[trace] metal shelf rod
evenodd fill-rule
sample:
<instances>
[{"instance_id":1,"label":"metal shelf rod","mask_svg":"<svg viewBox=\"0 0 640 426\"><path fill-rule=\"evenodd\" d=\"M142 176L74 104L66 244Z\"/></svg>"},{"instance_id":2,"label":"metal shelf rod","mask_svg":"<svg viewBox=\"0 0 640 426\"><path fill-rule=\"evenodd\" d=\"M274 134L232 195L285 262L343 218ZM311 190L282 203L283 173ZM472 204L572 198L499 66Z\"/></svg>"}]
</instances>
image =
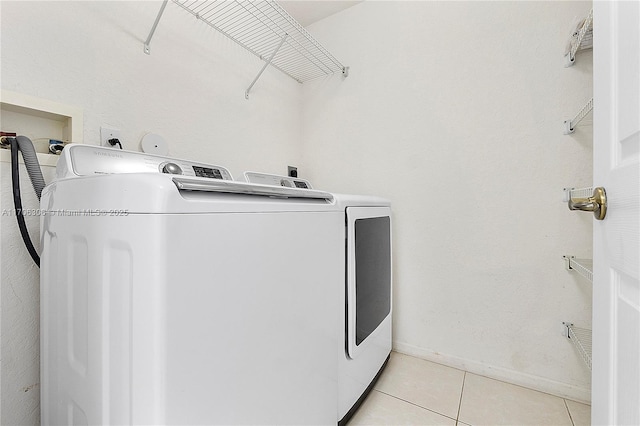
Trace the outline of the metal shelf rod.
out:
<instances>
[{"instance_id":1,"label":"metal shelf rod","mask_svg":"<svg viewBox=\"0 0 640 426\"><path fill-rule=\"evenodd\" d=\"M591 371L592 368L592 330L576 327L572 323L566 322L562 322L567 329L567 336L575 346L584 362Z\"/></svg>"},{"instance_id":2,"label":"metal shelf rod","mask_svg":"<svg viewBox=\"0 0 640 426\"><path fill-rule=\"evenodd\" d=\"M570 134L575 132L575 128L578 124L587 114L593 110L593 97L587 103L578 113L573 119L564 121L565 129L564 134Z\"/></svg>"},{"instance_id":3,"label":"metal shelf rod","mask_svg":"<svg viewBox=\"0 0 640 426\"><path fill-rule=\"evenodd\" d=\"M146 40L144 43L144 52L149 55L150 55L150 43L153 36L161 18L166 7L168 0L164 0L161 6L154 23Z\"/></svg>"},{"instance_id":4,"label":"metal shelf rod","mask_svg":"<svg viewBox=\"0 0 640 426\"><path fill-rule=\"evenodd\" d=\"M285 33L285 37L283 37L281 42L273 52L269 59L267 60L258 74L250 85L245 92L245 98L249 100L249 93L252 88L255 84L266 68L272 61L275 56L284 43L287 37Z\"/></svg>"}]
</instances>

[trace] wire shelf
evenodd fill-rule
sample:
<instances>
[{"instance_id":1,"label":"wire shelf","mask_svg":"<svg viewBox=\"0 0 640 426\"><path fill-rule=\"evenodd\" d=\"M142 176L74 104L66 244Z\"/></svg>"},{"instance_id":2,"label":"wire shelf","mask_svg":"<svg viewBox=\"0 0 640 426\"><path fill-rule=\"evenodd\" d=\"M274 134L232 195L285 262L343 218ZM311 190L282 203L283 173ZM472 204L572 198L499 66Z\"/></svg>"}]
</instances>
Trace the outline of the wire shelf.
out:
<instances>
[{"instance_id":1,"label":"wire shelf","mask_svg":"<svg viewBox=\"0 0 640 426\"><path fill-rule=\"evenodd\" d=\"M587 114L593 110L593 97L587 103L578 113L573 119L564 121L565 129L564 134L570 134L575 132L575 128L578 124Z\"/></svg>"},{"instance_id":2,"label":"wire shelf","mask_svg":"<svg viewBox=\"0 0 640 426\"><path fill-rule=\"evenodd\" d=\"M593 48L593 8L586 18L581 22L579 27L573 32L569 42L568 51L565 56L566 60L566 67L572 66L575 62L576 55L578 51L589 49Z\"/></svg>"},{"instance_id":3,"label":"wire shelf","mask_svg":"<svg viewBox=\"0 0 640 426\"><path fill-rule=\"evenodd\" d=\"M303 27L273 0L172 0L178 5L201 21L215 29L263 60L267 61L271 58L270 64L300 83L316 78L337 72L347 73L347 68L314 39Z\"/></svg>"},{"instance_id":4,"label":"wire shelf","mask_svg":"<svg viewBox=\"0 0 640 426\"><path fill-rule=\"evenodd\" d=\"M571 323L563 322L567 329L567 336L572 342L583 360L589 369L590 371L592 368L592 330L576 327Z\"/></svg>"},{"instance_id":5,"label":"wire shelf","mask_svg":"<svg viewBox=\"0 0 640 426\"><path fill-rule=\"evenodd\" d=\"M593 259L577 259L573 256L562 256L565 260L566 264L566 269L576 271L580 275L585 278L590 282L593 283Z\"/></svg>"},{"instance_id":6,"label":"wire shelf","mask_svg":"<svg viewBox=\"0 0 640 426\"><path fill-rule=\"evenodd\" d=\"M564 193L563 202L566 202L573 198L587 198L592 196L593 192L593 187L589 187L579 188L570 187L570 188L563 188Z\"/></svg>"}]
</instances>

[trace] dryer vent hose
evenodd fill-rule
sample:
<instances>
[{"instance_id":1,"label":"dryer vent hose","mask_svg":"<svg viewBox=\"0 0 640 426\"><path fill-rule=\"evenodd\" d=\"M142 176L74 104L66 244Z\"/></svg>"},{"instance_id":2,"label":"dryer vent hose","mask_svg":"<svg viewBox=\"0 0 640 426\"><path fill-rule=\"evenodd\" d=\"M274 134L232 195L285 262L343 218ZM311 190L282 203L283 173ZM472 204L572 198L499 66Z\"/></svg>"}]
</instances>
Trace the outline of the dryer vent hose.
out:
<instances>
[{"instance_id":1,"label":"dryer vent hose","mask_svg":"<svg viewBox=\"0 0 640 426\"><path fill-rule=\"evenodd\" d=\"M40 267L40 258L33 245L26 226L21 200L19 174L18 151L22 152L22 154L29 177L35 192L39 200L45 184L44 180L33 144L30 139L24 136L18 136L11 140L11 147L12 181L14 203L18 225L21 234L25 245L36 265Z\"/></svg>"},{"instance_id":2,"label":"dryer vent hose","mask_svg":"<svg viewBox=\"0 0 640 426\"><path fill-rule=\"evenodd\" d=\"M45 186L45 182L42 173L32 141L28 138L24 136L17 136L16 140L18 144L18 148L22 154L22 155L31 183L38 198L40 200L42 191Z\"/></svg>"}]
</instances>

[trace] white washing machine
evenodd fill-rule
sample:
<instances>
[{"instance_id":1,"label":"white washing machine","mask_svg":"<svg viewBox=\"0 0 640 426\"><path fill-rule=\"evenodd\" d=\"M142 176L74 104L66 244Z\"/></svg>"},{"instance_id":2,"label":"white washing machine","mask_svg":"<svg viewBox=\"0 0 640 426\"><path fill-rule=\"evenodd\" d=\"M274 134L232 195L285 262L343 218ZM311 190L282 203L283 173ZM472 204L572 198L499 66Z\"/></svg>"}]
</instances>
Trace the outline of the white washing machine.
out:
<instances>
[{"instance_id":1,"label":"white washing machine","mask_svg":"<svg viewBox=\"0 0 640 426\"><path fill-rule=\"evenodd\" d=\"M67 146L58 164L58 178L42 192L41 321L41 368L42 424L158 424L336 424L338 364L335 348L339 341L340 300L335 296L342 290L343 271L332 266L343 264L344 214L330 194L317 191L256 185L232 181L229 172L221 167L85 145Z\"/></svg>"},{"instance_id":2,"label":"white washing machine","mask_svg":"<svg viewBox=\"0 0 640 426\"><path fill-rule=\"evenodd\" d=\"M392 252L391 209L389 201L378 197L332 194L335 204L344 214L343 272L342 290L338 296L343 309L340 321L339 332L341 336L338 352L338 424L346 424L372 388L388 361L392 346ZM303 179L245 171L246 182L285 187L312 188L311 183Z\"/></svg>"},{"instance_id":3,"label":"white washing machine","mask_svg":"<svg viewBox=\"0 0 640 426\"><path fill-rule=\"evenodd\" d=\"M383 365L391 347L390 224L365 225L370 219L389 217L388 203L382 200L337 195L311 189L236 182L223 167L86 145L73 145L65 148L57 166L57 179L43 190L41 202L41 424L334 424L344 421ZM348 265L355 265L357 276L366 276L360 265L376 276L374 290L361 291L362 280L351 281L357 293L347 291L345 276L354 274ZM360 247L359 241L374 241L366 246L390 246L380 252ZM389 264L378 270L377 263Z\"/></svg>"}]
</instances>

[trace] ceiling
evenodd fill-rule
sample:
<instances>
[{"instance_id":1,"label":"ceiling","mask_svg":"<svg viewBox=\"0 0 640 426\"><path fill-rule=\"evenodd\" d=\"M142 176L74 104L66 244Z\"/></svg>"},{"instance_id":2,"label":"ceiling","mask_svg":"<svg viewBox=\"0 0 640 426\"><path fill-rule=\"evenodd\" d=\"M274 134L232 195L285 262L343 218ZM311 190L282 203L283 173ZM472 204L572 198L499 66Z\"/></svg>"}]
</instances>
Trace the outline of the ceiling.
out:
<instances>
[{"instance_id":1,"label":"ceiling","mask_svg":"<svg viewBox=\"0 0 640 426\"><path fill-rule=\"evenodd\" d=\"M333 0L279 0L278 4L284 8L287 12L303 26L305 27L313 23L357 4L364 0L353 1Z\"/></svg>"}]
</instances>

